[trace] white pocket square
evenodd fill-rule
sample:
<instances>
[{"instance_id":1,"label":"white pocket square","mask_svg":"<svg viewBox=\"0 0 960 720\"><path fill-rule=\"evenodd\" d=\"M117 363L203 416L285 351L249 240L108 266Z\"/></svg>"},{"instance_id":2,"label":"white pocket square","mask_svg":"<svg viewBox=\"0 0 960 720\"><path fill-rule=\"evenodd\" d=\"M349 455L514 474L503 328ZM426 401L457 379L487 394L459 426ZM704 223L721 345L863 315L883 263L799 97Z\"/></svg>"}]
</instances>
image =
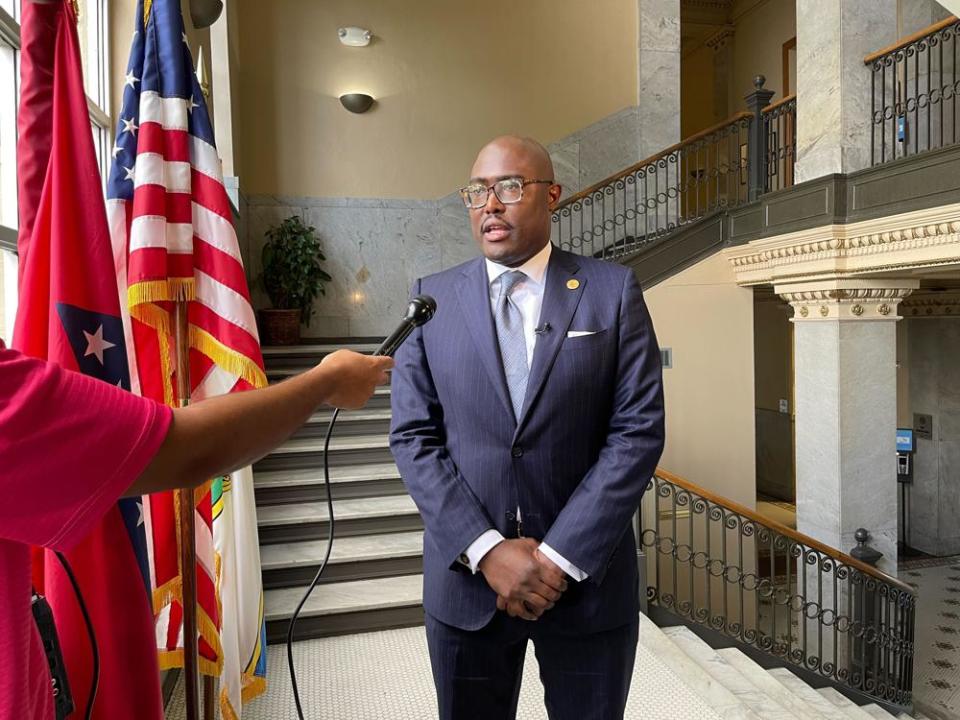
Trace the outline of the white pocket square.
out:
<instances>
[{"instance_id":1,"label":"white pocket square","mask_svg":"<svg viewBox=\"0 0 960 720\"><path fill-rule=\"evenodd\" d=\"M592 335L597 333L599 331L568 331L567 336L569 338L573 338L587 336Z\"/></svg>"}]
</instances>

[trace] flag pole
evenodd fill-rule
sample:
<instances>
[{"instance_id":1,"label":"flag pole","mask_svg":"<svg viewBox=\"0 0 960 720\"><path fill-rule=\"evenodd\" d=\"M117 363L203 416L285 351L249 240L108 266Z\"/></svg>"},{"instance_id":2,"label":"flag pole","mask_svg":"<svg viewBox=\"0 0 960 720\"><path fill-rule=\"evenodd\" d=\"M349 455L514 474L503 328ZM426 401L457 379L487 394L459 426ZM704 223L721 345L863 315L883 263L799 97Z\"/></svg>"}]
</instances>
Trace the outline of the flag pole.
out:
<instances>
[{"instance_id":1,"label":"flag pole","mask_svg":"<svg viewBox=\"0 0 960 720\"><path fill-rule=\"evenodd\" d=\"M182 488L176 491L176 501L179 520L179 539L183 619L183 660L186 715L187 720L199 720L198 620L197 615L195 510L194 489ZM179 405L184 408L190 402L190 377L188 329L188 300L175 301L176 374Z\"/></svg>"}]
</instances>

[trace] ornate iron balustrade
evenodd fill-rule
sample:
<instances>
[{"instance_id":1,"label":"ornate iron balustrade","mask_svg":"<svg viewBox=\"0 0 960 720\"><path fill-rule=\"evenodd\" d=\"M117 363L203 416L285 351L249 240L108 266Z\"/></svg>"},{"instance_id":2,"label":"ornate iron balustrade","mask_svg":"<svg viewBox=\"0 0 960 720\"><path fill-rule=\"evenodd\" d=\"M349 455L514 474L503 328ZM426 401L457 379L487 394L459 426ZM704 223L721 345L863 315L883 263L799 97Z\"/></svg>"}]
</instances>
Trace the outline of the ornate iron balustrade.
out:
<instances>
[{"instance_id":1,"label":"ornate iron balustrade","mask_svg":"<svg viewBox=\"0 0 960 720\"><path fill-rule=\"evenodd\" d=\"M745 112L735 116L572 196L559 204L553 215L553 241L562 248L576 253L611 259L636 251L645 244L717 209L737 206L745 202L748 196L746 157L745 151L752 115Z\"/></svg>"},{"instance_id":2,"label":"ornate iron balustrade","mask_svg":"<svg viewBox=\"0 0 960 720\"><path fill-rule=\"evenodd\" d=\"M562 248L581 254L613 259L638 251L651 242L716 211L732 208L756 199L765 192L792 186L795 152L796 98L788 98L764 112L774 92L763 89L765 78L758 75L754 80L754 91L745 97L749 111L742 112L565 199L557 205L552 216L552 241Z\"/></svg>"},{"instance_id":3,"label":"ornate iron balustrade","mask_svg":"<svg viewBox=\"0 0 960 720\"><path fill-rule=\"evenodd\" d=\"M958 35L960 31L960 19L951 17L902 40L895 45L867 56L864 61L871 70L871 163L875 165L913 154L957 143L959 118L957 96L960 92L960 80L958 76Z\"/></svg>"},{"instance_id":4,"label":"ornate iron balustrade","mask_svg":"<svg viewBox=\"0 0 960 720\"><path fill-rule=\"evenodd\" d=\"M666 472L658 471L650 482L640 509L638 541L646 569L646 601L695 624L704 626L775 657L878 700L904 708L911 707L916 596L912 588L870 566L735 503L716 496Z\"/></svg>"},{"instance_id":5,"label":"ornate iron balustrade","mask_svg":"<svg viewBox=\"0 0 960 720\"><path fill-rule=\"evenodd\" d=\"M796 114L797 104L796 95L791 95L763 109L763 113L767 175L764 191L769 192L785 189L794 185L794 168L796 157Z\"/></svg>"}]
</instances>

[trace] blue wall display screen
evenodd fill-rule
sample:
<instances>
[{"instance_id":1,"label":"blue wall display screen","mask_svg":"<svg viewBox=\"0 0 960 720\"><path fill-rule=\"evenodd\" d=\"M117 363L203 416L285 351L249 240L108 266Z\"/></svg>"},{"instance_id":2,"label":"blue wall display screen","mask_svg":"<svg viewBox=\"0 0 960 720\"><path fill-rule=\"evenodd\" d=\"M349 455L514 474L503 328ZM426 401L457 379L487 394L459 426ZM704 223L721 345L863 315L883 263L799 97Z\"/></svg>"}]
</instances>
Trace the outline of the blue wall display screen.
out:
<instances>
[{"instance_id":1,"label":"blue wall display screen","mask_svg":"<svg viewBox=\"0 0 960 720\"><path fill-rule=\"evenodd\" d=\"M898 428L896 432L896 446L897 452L914 452L914 436L913 429L903 428Z\"/></svg>"}]
</instances>

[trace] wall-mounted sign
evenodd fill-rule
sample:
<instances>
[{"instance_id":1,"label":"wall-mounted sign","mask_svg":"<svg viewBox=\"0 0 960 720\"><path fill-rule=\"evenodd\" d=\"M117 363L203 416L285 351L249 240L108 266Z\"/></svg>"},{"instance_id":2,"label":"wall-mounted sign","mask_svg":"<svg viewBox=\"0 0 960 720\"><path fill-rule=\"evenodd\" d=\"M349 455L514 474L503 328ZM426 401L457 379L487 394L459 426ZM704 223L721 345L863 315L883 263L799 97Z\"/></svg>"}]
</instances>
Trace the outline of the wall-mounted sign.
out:
<instances>
[{"instance_id":1,"label":"wall-mounted sign","mask_svg":"<svg viewBox=\"0 0 960 720\"><path fill-rule=\"evenodd\" d=\"M916 437L929 440L932 439L933 429L933 425L932 416L928 414L920 414L914 413L913 427Z\"/></svg>"}]
</instances>

